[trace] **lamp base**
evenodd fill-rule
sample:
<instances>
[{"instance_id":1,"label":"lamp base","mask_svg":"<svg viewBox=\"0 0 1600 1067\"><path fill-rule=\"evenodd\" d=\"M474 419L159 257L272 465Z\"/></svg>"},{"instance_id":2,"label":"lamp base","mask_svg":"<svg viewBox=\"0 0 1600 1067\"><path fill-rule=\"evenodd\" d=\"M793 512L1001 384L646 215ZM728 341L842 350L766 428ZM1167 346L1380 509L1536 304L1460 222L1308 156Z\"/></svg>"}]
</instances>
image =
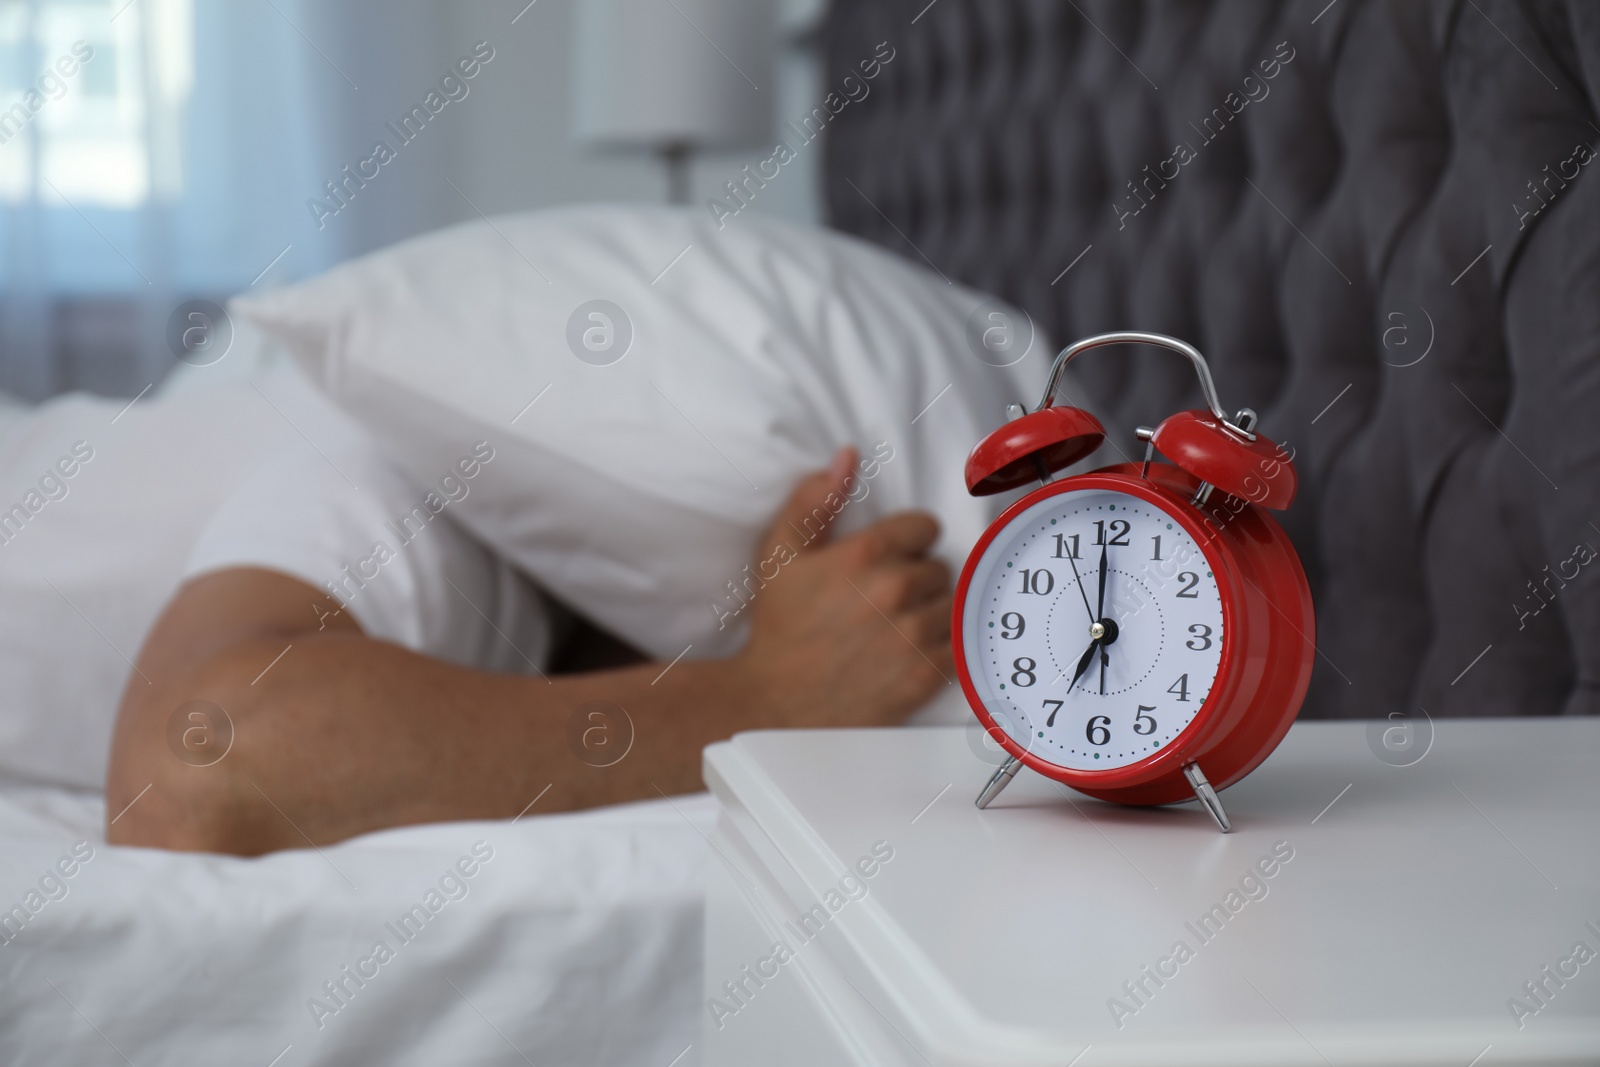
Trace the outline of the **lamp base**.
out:
<instances>
[{"instance_id":1,"label":"lamp base","mask_svg":"<svg viewBox=\"0 0 1600 1067\"><path fill-rule=\"evenodd\" d=\"M664 162L667 180L667 202L674 205L687 205L689 201L689 167L691 147L687 142L671 142L662 146L658 153Z\"/></svg>"}]
</instances>

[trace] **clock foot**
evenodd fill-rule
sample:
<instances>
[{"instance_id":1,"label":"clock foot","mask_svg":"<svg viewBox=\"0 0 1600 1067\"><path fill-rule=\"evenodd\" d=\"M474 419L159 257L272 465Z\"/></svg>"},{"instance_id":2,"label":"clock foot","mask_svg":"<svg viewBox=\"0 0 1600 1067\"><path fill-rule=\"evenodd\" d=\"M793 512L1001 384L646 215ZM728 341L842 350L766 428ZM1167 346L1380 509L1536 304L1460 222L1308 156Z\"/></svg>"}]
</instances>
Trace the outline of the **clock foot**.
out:
<instances>
[{"instance_id":1,"label":"clock foot","mask_svg":"<svg viewBox=\"0 0 1600 1067\"><path fill-rule=\"evenodd\" d=\"M985 809L993 799L999 795L1012 780L1021 768L1021 761L1013 756L1009 758L998 768L974 803L978 809Z\"/></svg>"},{"instance_id":2,"label":"clock foot","mask_svg":"<svg viewBox=\"0 0 1600 1067\"><path fill-rule=\"evenodd\" d=\"M1216 792L1207 779L1197 763L1192 762L1184 766L1183 771L1201 805L1213 817L1221 832L1228 833L1231 829L1231 823Z\"/></svg>"}]
</instances>

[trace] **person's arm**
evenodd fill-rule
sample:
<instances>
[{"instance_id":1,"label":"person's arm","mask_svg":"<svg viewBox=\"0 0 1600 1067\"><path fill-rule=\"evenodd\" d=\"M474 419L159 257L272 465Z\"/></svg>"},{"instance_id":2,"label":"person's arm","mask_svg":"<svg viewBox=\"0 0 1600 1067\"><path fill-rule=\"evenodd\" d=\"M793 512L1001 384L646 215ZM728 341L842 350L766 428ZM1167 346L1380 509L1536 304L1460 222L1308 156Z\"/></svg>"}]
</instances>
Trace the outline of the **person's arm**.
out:
<instances>
[{"instance_id":1,"label":"person's arm","mask_svg":"<svg viewBox=\"0 0 1600 1067\"><path fill-rule=\"evenodd\" d=\"M767 559L780 541L799 551L754 597L748 647L727 660L648 664L550 679L485 673L451 664L364 636L346 612L318 630L307 600L338 609L320 590L278 572L238 568L201 576L181 588L152 629L124 695L113 740L107 790L107 838L111 843L249 854L331 842L378 828L439 820L514 817L538 796L537 813L681 793L700 788L700 752L706 744L749 728L889 724L899 722L953 676L949 657L949 569L926 555L938 532L931 516L903 512L849 537L801 548L795 532L831 492L844 492L855 455L847 450L830 470L804 480L764 538L758 558ZM569 745L569 725L576 710L591 701L622 707L633 725L632 748L612 766L591 767ZM230 749L216 763L200 768L178 757L177 739L188 720L177 710L192 700L223 707L234 729ZM614 723L609 741L625 743L624 729Z\"/></svg>"}]
</instances>

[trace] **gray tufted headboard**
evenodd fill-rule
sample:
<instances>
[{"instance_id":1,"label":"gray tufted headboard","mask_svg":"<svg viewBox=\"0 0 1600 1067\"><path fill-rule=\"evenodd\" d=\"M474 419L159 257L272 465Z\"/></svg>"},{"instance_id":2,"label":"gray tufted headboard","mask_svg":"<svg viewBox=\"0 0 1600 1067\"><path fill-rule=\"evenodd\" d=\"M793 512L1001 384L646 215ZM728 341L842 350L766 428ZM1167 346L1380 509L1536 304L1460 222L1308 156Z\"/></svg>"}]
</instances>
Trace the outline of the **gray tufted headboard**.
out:
<instances>
[{"instance_id":1,"label":"gray tufted headboard","mask_svg":"<svg viewBox=\"0 0 1600 1067\"><path fill-rule=\"evenodd\" d=\"M1575 0L1304 0L1294 3L1077 0L838 0L823 33L830 88L886 41L896 51L863 100L842 109L826 132L825 197L831 223L1019 304L1061 342L1110 329L1154 330L1189 339L1209 357L1225 404L1255 407L1267 435L1296 449L1302 495L1284 518L1310 574L1319 609L1319 660L1304 715L1367 718L1423 708L1432 716L1600 713L1600 285L1600 117L1600 4ZM1083 358L1079 386L1125 452L1134 452L1133 427L1199 402L1187 366L1155 352Z\"/></svg>"}]
</instances>

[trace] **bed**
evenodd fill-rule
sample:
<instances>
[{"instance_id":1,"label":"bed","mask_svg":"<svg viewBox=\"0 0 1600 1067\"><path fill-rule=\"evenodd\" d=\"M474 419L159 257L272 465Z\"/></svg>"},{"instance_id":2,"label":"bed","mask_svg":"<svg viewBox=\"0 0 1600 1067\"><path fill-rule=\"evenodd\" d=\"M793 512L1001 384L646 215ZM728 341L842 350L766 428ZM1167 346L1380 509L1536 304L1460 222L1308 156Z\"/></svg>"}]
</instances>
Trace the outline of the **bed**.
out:
<instances>
[{"instance_id":1,"label":"bed","mask_svg":"<svg viewBox=\"0 0 1600 1067\"><path fill-rule=\"evenodd\" d=\"M0 989L0 1061L69 1067L106 1061L146 1065L241 1064L623 1064L655 1067L696 1063L705 840L715 815L705 795L574 814L482 823L451 823L371 834L342 844L245 859L106 847L102 838L103 800L98 794L0 780Z\"/></svg>"},{"instance_id":2,"label":"bed","mask_svg":"<svg viewBox=\"0 0 1600 1067\"><path fill-rule=\"evenodd\" d=\"M103 780L108 723L142 629L171 590L185 546L173 543L195 506L237 478L257 443L282 444L279 416L248 387L283 371L282 352L251 334L208 382L186 367L139 403L72 395L35 409L0 399L0 495L18 500L75 440L91 441L94 455L0 550L0 677L0 1062L71 1066L101 1062L151 1064L541 1063L660 1065L697 1063L704 851L714 812L704 794L548 817L533 802L517 820L404 828L255 859L107 847Z\"/></svg>"},{"instance_id":3,"label":"bed","mask_svg":"<svg viewBox=\"0 0 1600 1067\"><path fill-rule=\"evenodd\" d=\"M697 1065L705 860L715 807L704 793L567 815L542 815L536 796L515 820L403 828L251 859L107 847L102 827L141 804L142 793L108 804L102 793L111 718L150 620L175 589L202 513L269 454L317 445L321 431L282 389L308 369L337 397L346 386L397 464L414 463L417 487L433 484L467 441L491 440L499 458L448 510L487 545L507 532L493 521L527 513L526 499L566 499L544 526L497 545L560 597L661 660L727 653L739 632L711 610L726 580L799 472L820 467L844 439L892 441L841 526L917 501L940 509L960 553L994 509L967 496L959 472L966 445L1014 394L1036 390L1043 357L1014 370L984 366L965 349L963 321L982 297L862 242L750 219L719 239L706 215L639 206L526 213L430 236L300 287L257 298L253 308L293 338L375 336L374 323L399 331L366 350L295 351L236 305L233 349L218 363L186 367L138 402L67 395L31 411L0 405L0 500L42 500L0 552L0 1062L181 1064L538 1063L691 1067ZM642 335L629 359L598 368L573 358L563 338L568 296L518 290L527 267L502 234L532 249L576 303L586 278L623 296ZM456 316L500 283L518 312L555 318L499 330L514 313L490 307L471 357L434 358L464 348ZM443 269L444 278L410 279L396 298L426 322L403 321L373 293L408 255L416 270ZM529 415L529 368L565 374L554 399ZM764 376L732 406L700 381L735 380ZM573 400L586 380L598 383L606 427ZM791 388L775 376L815 370L827 358L841 367ZM906 388L871 390L873 358ZM701 247L656 284L661 267L691 242ZM925 717L964 714L954 690ZM461 369L421 389L401 377ZM703 430L738 458L736 467L697 434ZM548 451L566 448L582 462L551 463ZM583 434L609 440L611 459ZM707 306L740 327L722 330Z\"/></svg>"}]
</instances>

